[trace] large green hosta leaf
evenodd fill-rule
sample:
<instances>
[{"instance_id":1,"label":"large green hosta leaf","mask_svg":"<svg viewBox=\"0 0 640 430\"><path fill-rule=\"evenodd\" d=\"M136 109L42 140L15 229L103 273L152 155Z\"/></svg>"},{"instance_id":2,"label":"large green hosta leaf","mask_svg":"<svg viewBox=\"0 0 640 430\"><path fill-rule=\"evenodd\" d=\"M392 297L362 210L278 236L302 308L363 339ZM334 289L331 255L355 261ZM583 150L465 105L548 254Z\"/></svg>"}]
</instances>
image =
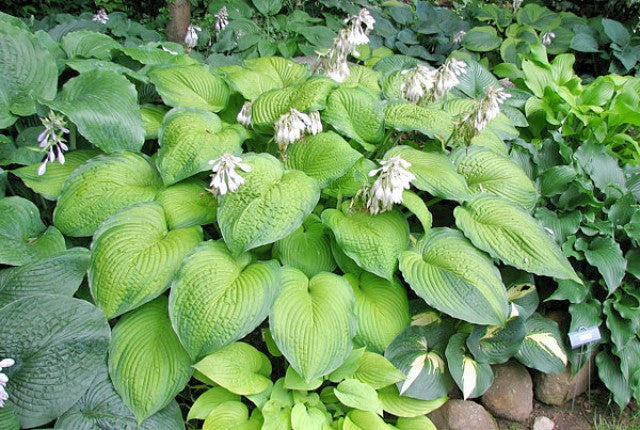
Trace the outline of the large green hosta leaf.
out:
<instances>
[{"instance_id":1,"label":"large green hosta leaf","mask_svg":"<svg viewBox=\"0 0 640 430\"><path fill-rule=\"evenodd\" d=\"M556 322L550 319L544 317L539 314L535 313L526 320L526 334L523 342L516 356L518 360L528 367L533 368L545 373L554 374L560 373L564 371L568 362L567 354L564 347L561 334Z\"/></svg>"},{"instance_id":2,"label":"large green hosta leaf","mask_svg":"<svg viewBox=\"0 0 640 430\"><path fill-rule=\"evenodd\" d=\"M246 182L235 192L226 194L220 200L217 216L219 226L225 241L232 252L236 254L273 242L287 236L297 229L311 212L319 200L320 190L317 181L296 170L285 170L281 162L269 154L249 154L243 158L245 163L251 167L251 172L241 172Z\"/></svg>"},{"instance_id":3,"label":"large green hosta leaf","mask_svg":"<svg viewBox=\"0 0 640 430\"><path fill-rule=\"evenodd\" d=\"M113 329L112 340L109 346L109 374L116 390L140 423L168 405L173 399L187 384L191 376L191 360L172 328L167 312L167 297L161 296L121 318Z\"/></svg>"},{"instance_id":4,"label":"large green hosta leaf","mask_svg":"<svg viewBox=\"0 0 640 430\"><path fill-rule=\"evenodd\" d=\"M366 346L368 350L382 353L395 337L409 324L410 318L408 299L405 288L396 280L389 281L367 272L362 272L359 277L352 274L344 275L353 289L356 302L355 310L358 320L357 331L353 342L359 345Z\"/></svg>"},{"instance_id":5,"label":"large green hosta leaf","mask_svg":"<svg viewBox=\"0 0 640 430\"><path fill-rule=\"evenodd\" d=\"M41 221L38 208L31 201L16 196L0 198L0 264L11 265L21 265L34 262L65 250L65 239L56 227L46 227Z\"/></svg>"},{"instance_id":6,"label":"large green hosta leaf","mask_svg":"<svg viewBox=\"0 0 640 430\"><path fill-rule=\"evenodd\" d=\"M415 149L408 146L398 146L385 153L385 160L395 156L400 156L411 164L408 170L414 174L417 178L411 182L415 187L421 190L426 191L435 196L460 202L466 200L471 194L463 176L457 173L449 158L445 154L436 152L426 152Z\"/></svg>"},{"instance_id":7,"label":"large green hosta leaf","mask_svg":"<svg viewBox=\"0 0 640 430\"><path fill-rule=\"evenodd\" d=\"M384 109L385 115L385 126L402 132L417 131L426 135L431 138L435 137L444 142L449 138L453 130L453 121L451 115L442 110L427 108L406 102L394 102L386 105Z\"/></svg>"},{"instance_id":8,"label":"large green hosta leaf","mask_svg":"<svg viewBox=\"0 0 640 430\"><path fill-rule=\"evenodd\" d=\"M49 107L66 115L77 127L80 134L97 147L107 153L111 153L122 150L139 151L144 143L145 130L137 101L137 92L133 84L124 77L112 71L96 69L82 74L67 81L55 100L47 103Z\"/></svg>"},{"instance_id":9,"label":"large green hosta leaf","mask_svg":"<svg viewBox=\"0 0 640 430\"><path fill-rule=\"evenodd\" d=\"M225 153L237 154L242 151L240 147L246 136L246 129L238 124L230 126L223 124L218 116L211 112L196 108L185 107L172 109L164 118L162 127L159 132L159 138L160 148L158 152L157 165L165 184L172 184L200 172L211 169L208 162L218 158Z\"/></svg>"},{"instance_id":10,"label":"large green hosta leaf","mask_svg":"<svg viewBox=\"0 0 640 430\"><path fill-rule=\"evenodd\" d=\"M120 44L110 37L105 34L93 31L75 31L66 34L63 38L61 43L62 47L69 58L77 57L86 58L96 58L102 60L110 60L112 56L111 51L116 48L120 48Z\"/></svg>"},{"instance_id":11,"label":"large green hosta leaf","mask_svg":"<svg viewBox=\"0 0 640 430\"><path fill-rule=\"evenodd\" d=\"M168 187L162 190L157 194L156 199L163 207L169 229L182 228L197 225L204 225L209 224L215 221L216 217L217 200L211 193L206 190L206 183L193 179L181 182Z\"/></svg>"},{"instance_id":12,"label":"large green hosta leaf","mask_svg":"<svg viewBox=\"0 0 640 430\"><path fill-rule=\"evenodd\" d=\"M352 340L356 331L356 317L354 311L354 296L351 288L345 279L337 275L329 273L320 273L309 280L299 269L285 268L282 275L282 289L271 310L269 320L272 335L278 347L295 370L308 382L314 379L328 374L340 366L352 350Z\"/></svg>"},{"instance_id":13,"label":"large green hosta leaf","mask_svg":"<svg viewBox=\"0 0 640 430\"><path fill-rule=\"evenodd\" d=\"M456 224L475 245L501 261L522 270L540 275L554 277L560 279L569 279L582 283L566 258L551 236L522 208L502 198L495 196L482 194L475 197L464 205L455 208L454 213Z\"/></svg>"},{"instance_id":14,"label":"large green hosta leaf","mask_svg":"<svg viewBox=\"0 0 640 430\"><path fill-rule=\"evenodd\" d=\"M18 300L0 308L0 357L15 359L15 365L2 371L9 376L7 388L23 429L41 426L55 419L78 401L89 387L104 362L110 335L109 326L102 313L88 302L71 298L43 294Z\"/></svg>"},{"instance_id":15,"label":"large green hosta leaf","mask_svg":"<svg viewBox=\"0 0 640 430\"><path fill-rule=\"evenodd\" d=\"M64 185L53 216L55 225L65 234L71 236L91 236L101 223L119 210L135 203L152 201L162 186L162 182L155 168L149 159L143 155L125 152L112 155L102 155L95 157L75 170L67 180Z\"/></svg>"},{"instance_id":16,"label":"large green hosta leaf","mask_svg":"<svg viewBox=\"0 0 640 430\"><path fill-rule=\"evenodd\" d=\"M228 87L222 78L209 72L204 66L199 65L181 65L156 68L149 73L152 82L166 105L174 107L182 106L192 107L215 112L221 111L227 104L230 92Z\"/></svg>"},{"instance_id":17,"label":"large green hosta leaf","mask_svg":"<svg viewBox=\"0 0 640 430\"><path fill-rule=\"evenodd\" d=\"M477 324L503 324L507 319L509 312L506 289L502 282L500 274L489 257L477 250L458 230L446 228L433 228L417 245L417 249L406 251L400 256L400 270L412 289L431 306L456 318Z\"/></svg>"},{"instance_id":18,"label":"large green hosta leaf","mask_svg":"<svg viewBox=\"0 0 640 430\"><path fill-rule=\"evenodd\" d=\"M338 245L345 254L354 260L359 267L386 279L391 280L396 270L400 253L407 248L409 237L409 226L403 215L396 211L388 211L375 216L362 212L355 212L351 214L347 214L335 209L326 209L322 214L322 221L333 231Z\"/></svg>"},{"instance_id":19,"label":"large green hosta leaf","mask_svg":"<svg viewBox=\"0 0 640 430\"><path fill-rule=\"evenodd\" d=\"M167 287L180 266L183 259L202 239L202 229L198 226L168 231L163 209L158 203L142 203L122 210L104 222L96 232L93 240L91 265L88 273L90 289L95 301L109 319L135 308L161 294Z\"/></svg>"},{"instance_id":20,"label":"large green hosta leaf","mask_svg":"<svg viewBox=\"0 0 640 430\"><path fill-rule=\"evenodd\" d=\"M276 261L251 263L252 256L246 253L234 258L223 242L208 241L197 248L185 259L172 283L170 301L170 314L173 325L183 345L194 359L219 349L245 336L252 331L266 318L279 289L280 269Z\"/></svg>"},{"instance_id":21,"label":"large green hosta leaf","mask_svg":"<svg viewBox=\"0 0 640 430\"><path fill-rule=\"evenodd\" d=\"M233 87L242 94L243 97L248 100L253 100L262 94L273 89L280 89L304 79L308 73L307 67L290 60L279 57L264 57L244 61L243 66L231 66L223 68L226 73Z\"/></svg>"},{"instance_id":22,"label":"large green hosta leaf","mask_svg":"<svg viewBox=\"0 0 640 430\"><path fill-rule=\"evenodd\" d=\"M446 351L447 363L451 375L463 394L463 399L480 397L490 387L494 380L494 376L490 365L485 363L480 363L475 360L474 357L467 353L465 342L467 335L463 333L458 333L450 338Z\"/></svg>"}]
</instances>

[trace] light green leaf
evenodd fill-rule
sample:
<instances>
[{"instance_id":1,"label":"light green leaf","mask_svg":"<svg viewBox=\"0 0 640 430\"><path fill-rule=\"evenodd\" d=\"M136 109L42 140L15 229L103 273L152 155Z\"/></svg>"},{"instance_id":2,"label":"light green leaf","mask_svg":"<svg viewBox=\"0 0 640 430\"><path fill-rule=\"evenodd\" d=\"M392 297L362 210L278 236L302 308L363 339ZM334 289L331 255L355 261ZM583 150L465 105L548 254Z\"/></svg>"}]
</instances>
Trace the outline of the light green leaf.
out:
<instances>
[{"instance_id":1,"label":"light green leaf","mask_svg":"<svg viewBox=\"0 0 640 430\"><path fill-rule=\"evenodd\" d=\"M313 407L309 407L303 403L296 403L291 412L291 425L293 430L324 430L326 423L327 425L330 421L323 412L317 408Z\"/></svg>"},{"instance_id":2,"label":"light green leaf","mask_svg":"<svg viewBox=\"0 0 640 430\"><path fill-rule=\"evenodd\" d=\"M342 430L389 430L390 428L381 417L372 412L369 412L355 409L349 412L344 420Z\"/></svg>"},{"instance_id":3,"label":"light green leaf","mask_svg":"<svg viewBox=\"0 0 640 430\"><path fill-rule=\"evenodd\" d=\"M409 418L422 416L431 412L437 409L447 401L448 397L444 396L430 400L423 400L402 395L400 395L396 385L391 385L378 390L378 396L383 406L384 411L390 414L400 417L405 417Z\"/></svg>"},{"instance_id":4,"label":"light green leaf","mask_svg":"<svg viewBox=\"0 0 640 430\"><path fill-rule=\"evenodd\" d=\"M526 320L526 335L520 349L516 355L516 358L525 365L545 373L554 374L558 374L565 370L568 360L567 355L557 323L536 313L535 313Z\"/></svg>"},{"instance_id":5,"label":"light green leaf","mask_svg":"<svg viewBox=\"0 0 640 430\"><path fill-rule=\"evenodd\" d=\"M339 367L334 371L329 374L327 379L332 382L337 383L342 381L347 378L352 378L360 363L365 351L365 347L360 347L362 348L353 349L349 355Z\"/></svg>"},{"instance_id":6,"label":"light green leaf","mask_svg":"<svg viewBox=\"0 0 640 430\"><path fill-rule=\"evenodd\" d=\"M217 201L213 195L206 190L206 184L198 180L190 179L173 185L163 189L156 195L156 201L162 205L165 212L168 228L173 229L188 227L196 225L205 225L215 222L216 216Z\"/></svg>"},{"instance_id":7,"label":"light green leaf","mask_svg":"<svg viewBox=\"0 0 640 430\"><path fill-rule=\"evenodd\" d=\"M369 67L358 65L349 66L349 74L342 83L342 86L347 87L360 87L366 90L375 97L379 97L381 90L379 83L381 79L381 73Z\"/></svg>"},{"instance_id":8,"label":"light green leaf","mask_svg":"<svg viewBox=\"0 0 640 430\"><path fill-rule=\"evenodd\" d=\"M405 102L394 102L386 104L384 108L385 118L385 126L402 132L417 131L426 135L431 138L435 137L444 142L449 138L453 130L453 121L451 115L442 110L428 108Z\"/></svg>"},{"instance_id":9,"label":"light green leaf","mask_svg":"<svg viewBox=\"0 0 640 430\"><path fill-rule=\"evenodd\" d=\"M146 45L132 46L121 48L121 51L127 56L144 65L159 65L176 64L189 65L198 63L196 59L186 55L178 55L183 53L184 49L183 45L175 43L167 42L158 43L152 42Z\"/></svg>"},{"instance_id":10,"label":"light green leaf","mask_svg":"<svg viewBox=\"0 0 640 430\"><path fill-rule=\"evenodd\" d=\"M402 205L415 215L422 225L425 234L428 233L432 226L433 220L432 215L423 199L415 193L411 191L405 190L402 195Z\"/></svg>"},{"instance_id":11,"label":"light green leaf","mask_svg":"<svg viewBox=\"0 0 640 430\"><path fill-rule=\"evenodd\" d=\"M215 387L209 389L203 393L195 400L188 413L187 420L198 419L204 420L214 408L223 403L229 401L239 401L241 400L240 396L234 394L222 387Z\"/></svg>"},{"instance_id":12,"label":"light green leaf","mask_svg":"<svg viewBox=\"0 0 640 430\"><path fill-rule=\"evenodd\" d=\"M120 44L110 37L104 34L93 31L75 31L66 34L63 38L61 45L68 57L95 58L102 60L110 60L112 56L111 53L112 50L120 47Z\"/></svg>"},{"instance_id":13,"label":"light green leaf","mask_svg":"<svg viewBox=\"0 0 640 430\"><path fill-rule=\"evenodd\" d=\"M363 411L373 412L382 415L383 413L382 405L374 388L365 383L362 382L355 379L347 379L342 382L334 389L334 393L341 403L347 406Z\"/></svg>"},{"instance_id":14,"label":"light green leaf","mask_svg":"<svg viewBox=\"0 0 640 430\"><path fill-rule=\"evenodd\" d=\"M353 375L354 378L369 385L375 389L380 389L405 379L405 375L385 358L382 355L367 351L364 352Z\"/></svg>"},{"instance_id":15,"label":"light green leaf","mask_svg":"<svg viewBox=\"0 0 640 430\"><path fill-rule=\"evenodd\" d=\"M491 51L499 47L501 43L501 39L497 34L496 29L490 26L480 26L473 28L466 33L462 40L462 46L470 51L483 52Z\"/></svg>"},{"instance_id":16,"label":"light green leaf","mask_svg":"<svg viewBox=\"0 0 640 430\"><path fill-rule=\"evenodd\" d=\"M425 416L419 416L415 417L407 418L402 417L398 418L396 425L397 430L437 430L437 429L431 420Z\"/></svg>"},{"instance_id":17,"label":"light green leaf","mask_svg":"<svg viewBox=\"0 0 640 430\"><path fill-rule=\"evenodd\" d=\"M463 333L459 333L450 338L446 351L447 363L451 375L463 394L463 399L474 398L479 397L487 391L493 382L494 376L490 365L485 363L478 363L467 351L465 343L467 335Z\"/></svg>"},{"instance_id":18,"label":"light green leaf","mask_svg":"<svg viewBox=\"0 0 640 430\"><path fill-rule=\"evenodd\" d=\"M226 430L230 429L247 430L258 430L259 426L257 422L256 425L251 425L249 418L248 409L242 402L236 401L228 401L216 406L207 417L203 425L202 430Z\"/></svg>"},{"instance_id":19,"label":"light green leaf","mask_svg":"<svg viewBox=\"0 0 640 430\"><path fill-rule=\"evenodd\" d=\"M145 104L140 107L141 116L145 126L145 140L158 139L159 130L161 129L164 117L169 110L164 106Z\"/></svg>"},{"instance_id":20,"label":"light green leaf","mask_svg":"<svg viewBox=\"0 0 640 430\"><path fill-rule=\"evenodd\" d=\"M287 367L287 368L284 380L284 388L291 390L307 391L311 391L315 390L321 386L324 381L321 377L313 379L307 383L295 370L292 366Z\"/></svg>"},{"instance_id":21,"label":"light green leaf","mask_svg":"<svg viewBox=\"0 0 640 430\"><path fill-rule=\"evenodd\" d=\"M203 65L185 65L167 66L156 68L149 72L149 76L165 104L172 107L191 107L209 111L218 112L224 109L227 104L230 92L228 87L222 78L209 72Z\"/></svg>"}]
</instances>

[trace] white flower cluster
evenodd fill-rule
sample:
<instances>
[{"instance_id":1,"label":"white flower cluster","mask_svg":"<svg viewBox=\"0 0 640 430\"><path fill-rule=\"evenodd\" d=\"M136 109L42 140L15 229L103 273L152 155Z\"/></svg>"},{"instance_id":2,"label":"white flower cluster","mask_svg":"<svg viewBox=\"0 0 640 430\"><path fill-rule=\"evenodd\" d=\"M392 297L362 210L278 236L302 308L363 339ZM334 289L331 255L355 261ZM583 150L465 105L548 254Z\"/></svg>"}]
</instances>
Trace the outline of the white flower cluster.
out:
<instances>
[{"instance_id":1,"label":"white flower cluster","mask_svg":"<svg viewBox=\"0 0 640 430\"><path fill-rule=\"evenodd\" d=\"M405 70L400 73L407 76L406 77L400 88L403 97L408 100L417 104L424 98L434 101L440 98L459 83L459 77L466 72L467 64L463 61L453 59L449 59L437 69L432 69L425 65L419 64L414 68Z\"/></svg>"},{"instance_id":2,"label":"white flower cluster","mask_svg":"<svg viewBox=\"0 0 640 430\"><path fill-rule=\"evenodd\" d=\"M347 18L344 22L350 26L340 30L332 48L325 54L321 54L322 59L320 68L326 76L338 82L343 82L349 74L347 59L350 54L358 55L357 46L369 43L369 34L375 24L375 20L366 8L362 8L357 15Z\"/></svg>"},{"instance_id":3,"label":"white flower cluster","mask_svg":"<svg viewBox=\"0 0 640 430\"><path fill-rule=\"evenodd\" d=\"M461 30L454 34L454 35L452 38L452 43L456 44L460 44L466 34L466 31L462 30Z\"/></svg>"},{"instance_id":4,"label":"white flower cluster","mask_svg":"<svg viewBox=\"0 0 640 430\"><path fill-rule=\"evenodd\" d=\"M522 4L524 0L513 0L513 10L514 12L518 10Z\"/></svg>"},{"instance_id":5,"label":"white flower cluster","mask_svg":"<svg viewBox=\"0 0 640 430\"><path fill-rule=\"evenodd\" d=\"M243 105L241 109L236 118L237 122L248 128L251 126L252 114L252 101L246 101Z\"/></svg>"},{"instance_id":6,"label":"white flower cluster","mask_svg":"<svg viewBox=\"0 0 640 430\"><path fill-rule=\"evenodd\" d=\"M289 112L282 115L275 123L275 140L282 152L286 151L288 145L301 139L306 132L313 135L320 133L323 130L319 112L315 111L308 114L299 111L292 107Z\"/></svg>"},{"instance_id":7,"label":"white flower cluster","mask_svg":"<svg viewBox=\"0 0 640 430\"><path fill-rule=\"evenodd\" d=\"M2 369L13 366L15 363L14 359L6 358L0 361L0 408L4 407L4 403L9 397L6 391L6 385L9 380L6 374L2 373Z\"/></svg>"},{"instance_id":8,"label":"white flower cluster","mask_svg":"<svg viewBox=\"0 0 640 430\"><path fill-rule=\"evenodd\" d=\"M64 152L69 149L65 142L64 134L68 134L70 130L65 127L66 124L63 116L50 111L47 118L41 118L41 122L45 127L44 131L36 138L43 152L48 152L44 160L37 170L38 175L43 175L46 171L46 166L48 162L53 162L57 159L60 164L65 164Z\"/></svg>"},{"instance_id":9,"label":"white flower cluster","mask_svg":"<svg viewBox=\"0 0 640 430\"><path fill-rule=\"evenodd\" d=\"M228 16L228 12L225 5L213 16L216 18L215 27L215 36L217 40L220 32L228 25L229 21Z\"/></svg>"},{"instance_id":10,"label":"white flower cluster","mask_svg":"<svg viewBox=\"0 0 640 430\"><path fill-rule=\"evenodd\" d=\"M187 29L187 31L185 37L185 43L189 49L193 49L197 44L198 40L198 35L196 31L202 31L201 27L190 24Z\"/></svg>"},{"instance_id":11,"label":"white flower cluster","mask_svg":"<svg viewBox=\"0 0 640 430\"><path fill-rule=\"evenodd\" d=\"M415 175L407 170L411 165L410 163L399 156L395 156L387 160L379 162L382 167L373 170L368 173L370 177L380 174L372 186L370 192L370 196L367 202L367 207L371 214L375 215L390 210L394 203L402 203L403 199L402 195L404 190L410 188L410 182L415 179Z\"/></svg>"},{"instance_id":12,"label":"white flower cluster","mask_svg":"<svg viewBox=\"0 0 640 430\"><path fill-rule=\"evenodd\" d=\"M215 160L210 160L208 164L212 166L212 178L209 191L218 196L222 196L229 192L235 192L245 181L243 177L235 171L236 167L245 172L250 172L251 168L248 164L242 163L242 159L229 153L225 153L219 158Z\"/></svg>"},{"instance_id":13,"label":"white flower cluster","mask_svg":"<svg viewBox=\"0 0 640 430\"><path fill-rule=\"evenodd\" d=\"M474 134L478 134L485 128L488 123L497 117L500 113L500 107L507 99L511 97L511 94L505 92L503 88L490 87L486 95L482 98L473 112L466 116L463 120L473 130Z\"/></svg>"},{"instance_id":14,"label":"white flower cluster","mask_svg":"<svg viewBox=\"0 0 640 430\"><path fill-rule=\"evenodd\" d=\"M467 64L463 61L453 59L449 59L437 69L435 77L435 87L433 95L433 99L436 100L440 98L450 90L460 83L458 77L464 74L467 69Z\"/></svg>"},{"instance_id":15,"label":"white flower cluster","mask_svg":"<svg viewBox=\"0 0 640 430\"><path fill-rule=\"evenodd\" d=\"M92 20L97 22L101 24L105 24L109 21L109 17L105 9L102 8L98 10L98 11L92 18Z\"/></svg>"},{"instance_id":16,"label":"white flower cluster","mask_svg":"<svg viewBox=\"0 0 640 430\"><path fill-rule=\"evenodd\" d=\"M553 39L556 37L556 33L549 31L544 33L543 32L541 39L541 43L546 46L550 45L551 44Z\"/></svg>"}]
</instances>

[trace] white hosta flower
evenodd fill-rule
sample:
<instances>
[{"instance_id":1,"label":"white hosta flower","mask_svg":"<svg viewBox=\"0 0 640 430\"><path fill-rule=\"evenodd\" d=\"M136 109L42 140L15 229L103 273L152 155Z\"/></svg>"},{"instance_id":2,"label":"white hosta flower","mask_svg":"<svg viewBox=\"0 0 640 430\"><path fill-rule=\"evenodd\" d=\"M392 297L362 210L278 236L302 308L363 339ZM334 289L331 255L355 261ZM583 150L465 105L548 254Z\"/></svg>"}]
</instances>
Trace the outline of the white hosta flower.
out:
<instances>
[{"instance_id":1,"label":"white hosta flower","mask_svg":"<svg viewBox=\"0 0 640 430\"><path fill-rule=\"evenodd\" d=\"M437 69L435 76L435 88L433 92L433 99L437 100L461 82L457 79L467 71L467 64L463 61L452 59L448 60Z\"/></svg>"},{"instance_id":2,"label":"white hosta flower","mask_svg":"<svg viewBox=\"0 0 640 430\"><path fill-rule=\"evenodd\" d=\"M63 116L50 111L47 118L39 118L45 127L44 131L36 138L41 149L48 153L37 171L38 175L43 175L46 171L46 167L47 163L53 162L57 159L60 164L65 164L64 152L69 150L63 134L68 134L69 130L64 126L66 125Z\"/></svg>"},{"instance_id":3,"label":"white hosta flower","mask_svg":"<svg viewBox=\"0 0 640 430\"><path fill-rule=\"evenodd\" d=\"M370 196L367 202L367 207L371 213L375 215L390 210L394 203L400 204L403 200L402 194L405 189L409 189L411 181L415 179L415 175L406 170L412 165L398 155L387 160L380 161L382 167L373 170L369 172L369 176L380 174L370 189Z\"/></svg>"},{"instance_id":4,"label":"white hosta flower","mask_svg":"<svg viewBox=\"0 0 640 430\"><path fill-rule=\"evenodd\" d=\"M309 120L307 127L307 132L312 135L315 135L322 132L323 128L319 111L313 111L308 114Z\"/></svg>"},{"instance_id":5,"label":"white hosta flower","mask_svg":"<svg viewBox=\"0 0 640 430\"><path fill-rule=\"evenodd\" d=\"M4 402L10 397L6 391L6 385L9 380L8 376L1 371L4 369L13 366L15 363L14 359L6 358L0 361L0 408L4 407Z\"/></svg>"},{"instance_id":6,"label":"white hosta flower","mask_svg":"<svg viewBox=\"0 0 640 430\"><path fill-rule=\"evenodd\" d=\"M405 81L401 84L400 89L403 97L413 103L417 103L427 94L431 92L434 87L436 71L424 65L419 64L414 68L402 71L401 74L406 75Z\"/></svg>"},{"instance_id":7,"label":"white hosta flower","mask_svg":"<svg viewBox=\"0 0 640 430\"><path fill-rule=\"evenodd\" d=\"M196 26L192 24L190 24L187 30L187 32L185 36L185 43L189 49L190 49L194 48L197 44L198 40L198 35L196 31L202 31L202 29L198 26Z\"/></svg>"},{"instance_id":8,"label":"white hosta flower","mask_svg":"<svg viewBox=\"0 0 640 430\"><path fill-rule=\"evenodd\" d=\"M301 112L292 107L289 112L282 115L275 124L275 140L282 151L285 151L289 144L293 143L301 139L306 132L313 135L320 133L323 130L319 112L315 111L308 114Z\"/></svg>"},{"instance_id":9,"label":"white hosta flower","mask_svg":"<svg viewBox=\"0 0 640 430\"><path fill-rule=\"evenodd\" d=\"M235 171L236 167L245 172L250 172L251 168L248 164L242 163L242 159L229 153L225 153L219 158L215 160L210 160L208 164L212 166L212 178L209 191L218 196L222 196L229 192L235 192L245 181L243 177Z\"/></svg>"},{"instance_id":10,"label":"white hosta flower","mask_svg":"<svg viewBox=\"0 0 640 430\"><path fill-rule=\"evenodd\" d=\"M518 10L522 4L524 0L513 0L513 8L514 12Z\"/></svg>"},{"instance_id":11,"label":"white hosta flower","mask_svg":"<svg viewBox=\"0 0 640 430\"><path fill-rule=\"evenodd\" d=\"M170 54L175 56L179 55L178 52L172 50L167 48L164 46L162 46L163 51L170 53Z\"/></svg>"},{"instance_id":12,"label":"white hosta flower","mask_svg":"<svg viewBox=\"0 0 640 430\"><path fill-rule=\"evenodd\" d=\"M462 41L462 40L466 34L466 31L462 30L461 30L454 34L454 35L452 38L452 43L456 44L460 44Z\"/></svg>"},{"instance_id":13,"label":"white hosta flower","mask_svg":"<svg viewBox=\"0 0 640 430\"><path fill-rule=\"evenodd\" d=\"M512 95L507 93L501 88L491 87L483 99L479 102L478 106L474 112L465 118L465 122L470 119L470 126L475 130L475 134L479 134L485 128L488 123L497 117L500 113L500 106Z\"/></svg>"},{"instance_id":14,"label":"white hosta flower","mask_svg":"<svg viewBox=\"0 0 640 430\"><path fill-rule=\"evenodd\" d=\"M218 38L219 34L228 24L229 23L228 14L226 7L227 6L224 6L214 16L216 18L215 27L215 33L216 39Z\"/></svg>"},{"instance_id":15,"label":"white hosta flower","mask_svg":"<svg viewBox=\"0 0 640 430\"><path fill-rule=\"evenodd\" d=\"M541 40L542 44L546 46L551 44L553 39L556 37L556 33L550 31L543 33Z\"/></svg>"},{"instance_id":16,"label":"white hosta flower","mask_svg":"<svg viewBox=\"0 0 640 430\"><path fill-rule=\"evenodd\" d=\"M101 24L105 24L109 21L109 17L105 9L102 8L98 10L98 11L92 18L92 20L97 22Z\"/></svg>"},{"instance_id":17,"label":"white hosta flower","mask_svg":"<svg viewBox=\"0 0 640 430\"><path fill-rule=\"evenodd\" d=\"M238 114L236 118L238 122L247 128L251 126L252 112L252 102L248 101L244 103L242 108Z\"/></svg>"}]
</instances>

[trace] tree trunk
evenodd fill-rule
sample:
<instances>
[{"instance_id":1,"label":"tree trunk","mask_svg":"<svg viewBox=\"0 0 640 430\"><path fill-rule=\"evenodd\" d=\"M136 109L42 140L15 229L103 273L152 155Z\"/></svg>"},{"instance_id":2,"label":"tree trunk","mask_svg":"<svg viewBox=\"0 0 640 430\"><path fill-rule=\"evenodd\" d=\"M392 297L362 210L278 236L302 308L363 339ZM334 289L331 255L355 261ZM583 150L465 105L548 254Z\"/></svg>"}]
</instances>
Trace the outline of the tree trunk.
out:
<instances>
[{"instance_id":1,"label":"tree trunk","mask_svg":"<svg viewBox=\"0 0 640 430\"><path fill-rule=\"evenodd\" d=\"M167 5L169 9L171 18L167 23L166 32L168 40L177 43L184 43L187 30L190 23L191 17L190 3L189 0L168 0Z\"/></svg>"}]
</instances>

